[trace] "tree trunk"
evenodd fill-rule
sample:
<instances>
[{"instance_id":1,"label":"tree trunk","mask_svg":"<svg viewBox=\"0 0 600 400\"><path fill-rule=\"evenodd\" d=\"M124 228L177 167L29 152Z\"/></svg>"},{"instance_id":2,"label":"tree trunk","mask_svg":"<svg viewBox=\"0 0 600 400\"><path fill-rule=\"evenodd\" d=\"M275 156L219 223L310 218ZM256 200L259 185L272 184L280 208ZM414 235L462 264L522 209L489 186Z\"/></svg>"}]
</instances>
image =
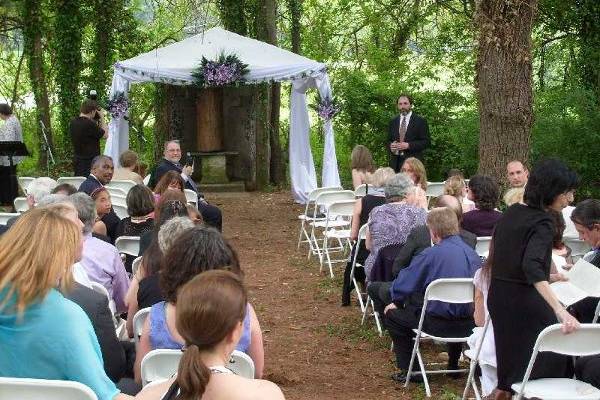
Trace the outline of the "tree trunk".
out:
<instances>
[{"instance_id":1,"label":"tree trunk","mask_svg":"<svg viewBox=\"0 0 600 400\"><path fill-rule=\"evenodd\" d=\"M51 147L53 146L53 139L50 114L50 105L47 88L45 68L43 57L42 31L43 26L41 6L41 2L34 0L24 0L22 6L23 35L24 43L24 52L26 56L29 71L29 75L36 105L36 127L38 142L40 149L40 156L38 159L38 167L41 169L46 167L46 155L42 150L44 142L41 125L38 121L42 121L46 128L46 136Z\"/></svg>"},{"instance_id":2,"label":"tree trunk","mask_svg":"<svg viewBox=\"0 0 600 400\"><path fill-rule=\"evenodd\" d=\"M302 0L287 0L287 7L291 17L291 38L292 52L300 55L301 49L301 26L302 4Z\"/></svg>"},{"instance_id":3,"label":"tree trunk","mask_svg":"<svg viewBox=\"0 0 600 400\"><path fill-rule=\"evenodd\" d=\"M94 0L92 3L95 17L93 22L95 33L94 41L92 45L93 51L93 57L91 63L91 72L89 80L89 89L93 89L97 91L99 100L103 103L107 102L108 88L110 81L111 66L114 62L115 49L114 36L115 27L117 23L115 20L120 13L120 8L125 7L121 0L108 2L108 7L104 0Z\"/></svg>"},{"instance_id":4,"label":"tree trunk","mask_svg":"<svg viewBox=\"0 0 600 400\"><path fill-rule=\"evenodd\" d=\"M593 91L598 102L600 102L600 26L597 19L600 18L600 3L596 0L584 0L579 3L581 19L581 25L579 29L579 34L580 48L578 64L580 65L580 70L581 79L585 87Z\"/></svg>"},{"instance_id":5,"label":"tree trunk","mask_svg":"<svg viewBox=\"0 0 600 400\"><path fill-rule=\"evenodd\" d=\"M531 34L535 13L537 9L537 0L479 0L475 19L479 32L479 39L476 82L478 89L478 103L480 118L479 173L493 176L500 182L505 179L505 169L508 162L515 159L527 163L529 156L531 129L533 123L532 90Z\"/></svg>"},{"instance_id":6,"label":"tree trunk","mask_svg":"<svg viewBox=\"0 0 600 400\"><path fill-rule=\"evenodd\" d=\"M270 131L270 146L271 150L270 169L270 178L272 183L276 185L283 183L285 180L285 168L280 140L280 115L281 93L281 86L278 82L271 85L271 98Z\"/></svg>"}]
</instances>

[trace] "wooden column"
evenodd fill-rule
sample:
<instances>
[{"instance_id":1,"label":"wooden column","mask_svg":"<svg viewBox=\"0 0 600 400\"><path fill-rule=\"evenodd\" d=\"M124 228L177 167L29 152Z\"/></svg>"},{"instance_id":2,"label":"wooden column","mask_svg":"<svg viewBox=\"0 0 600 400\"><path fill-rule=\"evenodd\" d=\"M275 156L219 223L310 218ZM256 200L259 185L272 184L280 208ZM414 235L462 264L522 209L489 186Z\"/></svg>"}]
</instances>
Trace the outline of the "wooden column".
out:
<instances>
[{"instance_id":1,"label":"wooden column","mask_svg":"<svg viewBox=\"0 0 600 400\"><path fill-rule=\"evenodd\" d=\"M201 90L198 94L196 101L197 129L197 140L198 150L202 152L206 152L223 151L222 113L222 88L207 88Z\"/></svg>"}]
</instances>

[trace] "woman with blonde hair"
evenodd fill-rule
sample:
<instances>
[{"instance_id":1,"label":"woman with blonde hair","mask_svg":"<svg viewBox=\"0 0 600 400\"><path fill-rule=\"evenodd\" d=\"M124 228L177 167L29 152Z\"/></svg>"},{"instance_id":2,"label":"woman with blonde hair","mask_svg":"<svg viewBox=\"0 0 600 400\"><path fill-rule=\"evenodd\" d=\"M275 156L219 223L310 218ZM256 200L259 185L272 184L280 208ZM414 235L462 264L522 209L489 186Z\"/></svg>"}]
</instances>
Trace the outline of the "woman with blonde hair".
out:
<instances>
[{"instance_id":1,"label":"woman with blonde hair","mask_svg":"<svg viewBox=\"0 0 600 400\"><path fill-rule=\"evenodd\" d=\"M371 153L368 148L362 145L356 145L351 154L352 181L354 189L363 184L367 183L367 180L370 174L374 173L375 167Z\"/></svg>"},{"instance_id":2,"label":"woman with blonde hair","mask_svg":"<svg viewBox=\"0 0 600 400\"><path fill-rule=\"evenodd\" d=\"M230 271L212 270L196 276L182 287L177 296L178 305L175 317L177 330L185 342L185 346L176 377L166 382L149 387L138 395L139 399L188 400L253 399L276 400L284 399L282 392L274 383L260 379L250 379L236 375L226 367L243 331L243 322L248 301L248 295L240 277Z\"/></svg>"},{"instance_id":3,"label":"woman with blonde hair","mask_svg":"<svg viewBox=\"0 0 600 400\"><path fill-rule=\"evenodd\" d=\"M23 214L11 228L0 238L0 342L2 346L2 355L0 359L0 376L77 381L90 387L100 400L127 399L131 397L122 394L105 373L100 348L90 320L80 307L64 298L56 288L68 289L72 283L72 266L82 255L82 235L80 227L60 214L61 210L56 207L33 209Z\"/></svg>"},{"instance_id":4,"label":"woman with blonde hair","mask_svg":"<svg viewBox=\"0 0 600 400\"><path fill-rule=\"evenodd\" d=\"M453 196L458 199L461 204L464 213L470 211L475 208L474 202L467 198L467 187L463 177L458 175L452 175L445 181L444 190L444 194Z\"/></svg>"},{"instance_id":5,"label":"woman with blonde hair","mask_svg":"<svg viewBox=\"0 0 600 400\"><path fill-rule=\"evenodd\" d=\"M409 176L415 185L415 190L413 198L413 203L427 210L428 204L426 195L427 183L427 177L425 168L422 162L418 159L414 157L409 157L404 161L400 172Z\"/></svg>"}]
</instances>

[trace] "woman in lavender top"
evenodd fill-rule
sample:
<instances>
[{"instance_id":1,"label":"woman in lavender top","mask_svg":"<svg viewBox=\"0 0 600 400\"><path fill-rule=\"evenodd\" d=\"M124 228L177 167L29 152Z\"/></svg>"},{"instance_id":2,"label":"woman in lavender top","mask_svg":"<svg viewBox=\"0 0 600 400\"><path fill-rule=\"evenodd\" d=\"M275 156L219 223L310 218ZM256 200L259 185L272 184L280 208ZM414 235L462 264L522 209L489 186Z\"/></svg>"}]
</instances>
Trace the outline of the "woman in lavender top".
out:
<instances>
[{"instance_id":1,"label":"woman in lavender top","mask_svg":"<svg viewBox=\"0 0 600 400\"><path fill-rule=\"evenodd\" d=\"M404 244L411 230L416 226L425 225L427 213L423 208L414 205L414 185L411 179L404 173L394 175L385 183L384 188L386 203L372 210L369 217L369 228L367 232L366 246L371 251L365 263L365 273L368 278L379 251L386 246Z\"/></svg>"}]
</instances>

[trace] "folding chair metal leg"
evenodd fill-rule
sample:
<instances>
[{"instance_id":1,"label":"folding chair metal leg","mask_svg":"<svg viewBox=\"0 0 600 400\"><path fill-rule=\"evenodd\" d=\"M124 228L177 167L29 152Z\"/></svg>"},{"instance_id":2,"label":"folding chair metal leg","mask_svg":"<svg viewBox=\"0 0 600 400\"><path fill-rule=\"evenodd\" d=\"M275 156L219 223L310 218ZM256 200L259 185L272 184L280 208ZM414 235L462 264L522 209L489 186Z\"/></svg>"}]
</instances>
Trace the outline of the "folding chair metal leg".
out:
<instances>
[{"instance_id":1,"label":"folding chair metal leg","mask_svg":"<svg viewBox=\"0 0 600 400\"><path fill-rule=\"evenodd\" d=\"M363 311L363 315L361 321L361 325L363 325L365 321L369 306L371 305L371 306L373 305L372 300L371 300L369 295L368 294L367 299L365 305L365 307Z\"/></svg>"},{"instance_id":2,"label":"folding chair metal leg","mask_svg":"<svg viewBox=\"0 0 600 400\"><path fill-rule=\"evenodd\" d=\"M466 400L469 391L469 387L472 386L477 400L481 400L476 386L474 374L476 369L477 361L471 360L470 365L469 373L465 387L464 391L463 392L462 400Z\"/></svg>"},{"instance_id":3,"label":"folding chair metal leg","mask_svg":"<svg viewBox=\"0 0 600 400\"><path fill-rule=\"evenodd\" d=\"M373 310L373 313L375 321L376 327L380 337L384 336L383 335L383 333L380 320L379 318L379 314L377 311Z\"/></svg>"},{"instance_id":4,"label":"folding chair metal leg","mask_svg":"<svg viewBox=\"0 0 600 400\"><path fill-rule=\"evenodd\" d=\"M420 335L417 335L414 340L413 350L412 351L408 369L407 372L405 384L404 386L407 387L410 382L410 379L414 364L415 359L418 349L418 347L420 339Z\"/></svg>"},{"instance_id":5,"label":"folding chair metal leg","mask_svg":"<svg viewBox=\"0 0 600 400\"><path fill-rule=\"evenodd\" d=\"M308 239L307 233L304 227L305 223L305 220L303 220L302 219L299 233L297 249L300 249L301 241L302 243L303 233Z\"/></svg>"},{"instance_id":6,"label":"folding chair metal leg","mask_svg":"<svg viewBox=\"0 0 600 400\"><path fill-rule=\"evenodd\" d=\"M351 281L353 284L357 295L360 308L361 312L363 312L364 314L365 308L365 304L363 300L363 292L360 291L357 281L353 274L353 270L352 269L351 276Z\"/></svg>"},{"instance_id":7,"label":"folding chair metal leg","mask_svg":"<svg viewBox=\"0 0 600 400\"><path fill-rule=\"evenodd\" d=\"M427 397L431 397L431 393L427 375L426 372L424 363L419 349L417 347L417 357L421 371L421 373L425 387Z\"/></svg>"}]
</instances>

